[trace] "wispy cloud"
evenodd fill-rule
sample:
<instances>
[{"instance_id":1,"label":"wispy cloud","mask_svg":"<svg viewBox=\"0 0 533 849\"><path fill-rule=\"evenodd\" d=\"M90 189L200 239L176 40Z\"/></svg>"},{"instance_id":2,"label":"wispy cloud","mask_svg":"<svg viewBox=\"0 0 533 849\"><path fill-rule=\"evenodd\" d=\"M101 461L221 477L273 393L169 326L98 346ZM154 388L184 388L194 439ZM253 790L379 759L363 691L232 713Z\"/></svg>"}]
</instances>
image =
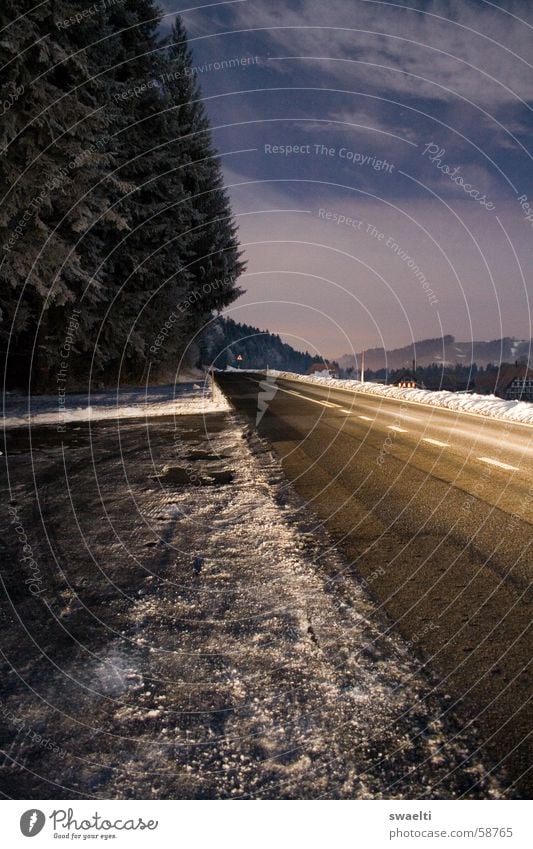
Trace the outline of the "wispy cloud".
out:
<instances>
[{"instance_id":1,"label":"wispy cloud","mask_svg":"<svg viewBox=\"0 0 533 849\"><path fill-rule=\"evenodd\" d=\"M329 81L409 97L419 97L445 101L463 97L476 103L493 105L531 98L531 67L529 61L532 29L510 13L528 11L525 3L508 3L505 11L481 3L447 2L436 0L419 9L365 0L330 0L326 3L313 0L265 0L228 7L227 12L228 23L235 29L254 30L254 38L263 38L282 56L299 59L278 59L280 73L298 74L297 64Z\"/></svg>"}]
</instances>

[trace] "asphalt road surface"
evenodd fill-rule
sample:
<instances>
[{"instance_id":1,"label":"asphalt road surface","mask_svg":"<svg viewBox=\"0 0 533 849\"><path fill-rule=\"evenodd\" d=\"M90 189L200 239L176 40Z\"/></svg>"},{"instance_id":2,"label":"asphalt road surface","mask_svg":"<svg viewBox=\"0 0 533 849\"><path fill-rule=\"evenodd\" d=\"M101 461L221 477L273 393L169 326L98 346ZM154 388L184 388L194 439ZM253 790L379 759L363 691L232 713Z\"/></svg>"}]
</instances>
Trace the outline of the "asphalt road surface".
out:
<instances>
[{"instance_id":1,"label":"asphalt road surface","mask_svg":"<svg viewBox=\"0 0 533 849\"><path fill-rule=\"evenodd\" d=\"M263 374L217 374L218 382L236 409L245 414L280 456L286 476L327 528L348 564L342 577L329 570L332 582L349 576L369 593L424 662L437 687L447 687L466 724L473 723L481 735L483 749L495 766L504 767L510 787L520 795L531 792L530 705L530 613L531 539L533 516L533 427L401 401L283 379L266 380ZM329 572L325 557L322 568Z\"/></svg>"}]
</instances>

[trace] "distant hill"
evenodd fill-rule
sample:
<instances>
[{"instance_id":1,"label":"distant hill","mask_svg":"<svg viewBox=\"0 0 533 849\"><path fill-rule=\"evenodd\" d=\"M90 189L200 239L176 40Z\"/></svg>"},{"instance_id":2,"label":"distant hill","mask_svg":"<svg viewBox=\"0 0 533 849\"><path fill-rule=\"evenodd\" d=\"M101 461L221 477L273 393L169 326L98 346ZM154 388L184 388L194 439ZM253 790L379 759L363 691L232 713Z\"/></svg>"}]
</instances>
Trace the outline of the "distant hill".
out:
<instances>
[{"instance_id":1,"label":"distant hill","mask_svg":"<svg viewBox=\"0 0 533 849\"><path fill-rule=\"evenodd\" d=\"M411 367L414 358L418 366L427 366L435 363L452 366L458 364L467 365L474 362L483 367L490 363L511 362L528 358L529 349L533 342L507 337L490 341L458 342L451 334L441 338L425 339L403 347L387 351L382 348L373 348L365 351L365 368L375 371L386 368L391 370ZM337 358L341 368L346 369L355 366L354 355L347 354Z\"/></svg>"},{"instance_id":2,"label":"distant hill","mask_svg":"<svg viewBox=\"0 0 533 849\"><path fill-rule=\"evenodd\" d=\"M217 368L225 368L227 365L249 369L264 369L268 367L275 369L290 371L303 374L314 364L323 362L320 357L296 350L282 340L279 335L246 324L238 323L229 318L217 318L209 326L200 345L200 357L202 365L213 365Z\"/></svg>"}]
</instances>

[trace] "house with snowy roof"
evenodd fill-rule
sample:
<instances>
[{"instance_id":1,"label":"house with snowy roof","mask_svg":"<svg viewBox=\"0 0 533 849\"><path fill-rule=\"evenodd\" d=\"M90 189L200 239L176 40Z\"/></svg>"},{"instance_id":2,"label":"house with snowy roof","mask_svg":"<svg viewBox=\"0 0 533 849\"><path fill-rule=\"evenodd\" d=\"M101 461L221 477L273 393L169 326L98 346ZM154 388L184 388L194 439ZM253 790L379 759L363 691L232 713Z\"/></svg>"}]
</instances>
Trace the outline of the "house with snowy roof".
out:
<instances>
[{"instance_id":1,"label":"house with snowy roof","mask_svg":"<svg viewBox=\"0 0 533 849\"><path fill-rule=\"evenodd\" d=\"M334 362L330 362L326 360L322 362L313 364L307 371L306 374L309 375L324 377L338 378L340 374L340 369L338 363Z\"/></svg>"},{"instance_id":2,"label":"house with snowy roof","mask_svg":"<svg viewBox=\"0 0 533 849\"><path fill-rule=\"evenodd\" d=\"M503 364L496 370L477 374L475 380L475 391L482 394L493 394L505 400L517 400L533 402L533 370L523 364L515 363L514 365L508 364Z\"/></svg>"}]
</instances>

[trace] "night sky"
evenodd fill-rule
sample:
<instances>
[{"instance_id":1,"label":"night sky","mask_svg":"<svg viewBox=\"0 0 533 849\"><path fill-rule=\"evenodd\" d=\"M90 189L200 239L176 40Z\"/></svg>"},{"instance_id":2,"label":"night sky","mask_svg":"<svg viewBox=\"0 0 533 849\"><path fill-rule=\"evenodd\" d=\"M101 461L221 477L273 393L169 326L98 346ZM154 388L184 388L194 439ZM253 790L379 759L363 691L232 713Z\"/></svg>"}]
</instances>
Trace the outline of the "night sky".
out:
<instances>
[{"instance_id":1,"label":"night sky","mask_svg":"<svg viewBox=\"0 0 533 849\"><path fill-rule=\"evenodd\" d=\"M461 340L532 336L530 306L533 229L533 192L530 149L532 84L533 2L378 2L374 0L253 0L182 7L165 0L165 9L183 14L235 213L248 268L240 283L248 291L226 311L232 317L281 334L291 344L329 357L378 345L390 348L449 332Z\"/></svg>"}]
</instances>

